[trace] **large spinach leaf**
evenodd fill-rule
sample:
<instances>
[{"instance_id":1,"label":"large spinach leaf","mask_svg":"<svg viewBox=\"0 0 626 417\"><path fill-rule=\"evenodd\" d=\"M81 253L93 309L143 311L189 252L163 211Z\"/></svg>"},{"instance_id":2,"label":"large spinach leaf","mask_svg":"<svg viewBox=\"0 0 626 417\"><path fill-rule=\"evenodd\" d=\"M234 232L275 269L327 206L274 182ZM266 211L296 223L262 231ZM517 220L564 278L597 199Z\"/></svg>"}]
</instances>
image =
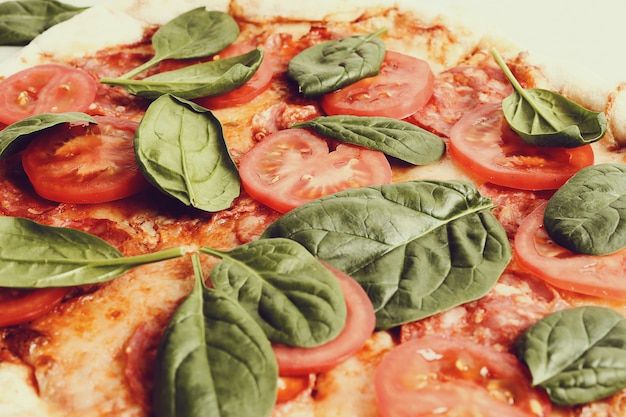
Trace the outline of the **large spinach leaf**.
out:
<instances>
[{"instance_id":1,"label":"large spinach leaf","mask_svg":"<svg viewBox=\"0 0 626 417\"><path fill-rule=\"evenodd\" d=\"M299 242L314 255L349 274L361 284L367 292L376 310L378 328L387 328L426 317L468 301L480 298L491 289L510 260L511 252L505 231L490 211L493 206L490 200L482 196L471 183L457 181L413 181L402 183L348 190L315 200L288 213L268 227L262 237L285 237Z\"/></svg>"},{"instance_id":2,"label":"large spinach leaf","mask_svg":"<svg viewBox=\"0 0 626 417\"><path fill-rule=\"evenodd\" d=\"M626 247L626 165L618 164L599 164L582 169L571 178L551 197L546 206L544 214L544 224L547 234L558 244L574 252L595 255L603 255L613 253Z\"/></svg>"},{"instance_id":3,"label":"large spinach leaf","mask_svg":"<svg viewBox=\"0 0 626 417\"><path fill-rule=\"evenodd\" d=\"M223 136L222 126L216 117L208 110L191 102L169 95L164 95L151 103L138 127L135 138L135 148L138 165L148 179L162 191L187 205L209 212L215 212L228 208L240 192L240 183L238 171L230 155Z\"/></svg>"},{"instance_id":4,"label":"large spinach leaf","mask_svg":"<svg viewBox=\"0 0 626 417\"><path fill-rule=\"evenodd\" d=\"M229 45L236 40L239 34L239 28L233 17L226 13L219 11L208 11L204 6L191 10L176 17L159 28L152 37L152 43L155 53L151 59L142 65L125 74L121 78L130 79L167 59L186 59L203 57L215 54Z\"/></svg>"},{"instance_id":5,"label":"large spinach leaf","mask_svg":"<svg viewBox=\"0 0 626 417\"><path fill-rule=\"evenodd\" d=\"M158 350L155 366L154 395L154 409L156 417L216 417L269 416L275 403L278 375L278 367L269 341L259 326L236 301L218 290L207 288L204 284L197 257L193 257L196 281L193 291L178 307L165 331Z\"/></svg>"},{"instance_id":6,"label":"large spinach leaf","mask_svg":"<svg viewBox=\"0 0 626 417\"><path fill-rule=\"evenodd\" d=\"M0 159L3 159L23 149L34 134L64 123L90 123L97 124L97 121L92 117L86 114L77 112L67 112L65 113L46 113L40 114L23 119L8 126L0 131Z\"/></svg>"},{"instance_id":7,"label":"large spinach leaf","mask_svg":"<svg viewBox=\"0 0 626 417\"><path fill-rule=\"evenodd\" d=\"M262 327L270 340L279 343L302 347L313 347L327 342L335 338L343 329L346 318L346 307L342 289L334 275L320 263L304 248L292 240L278 238L258 240L238 247L228 252L224 252L206 247L199 250L223 259L211 270L211 281L216 289L220 289L237 300Z\"/></svg>"},{"instance_id":8,"label":"large spinach leaf","mask_svg":"<svg viewBox=\"0 0 626 417\"><path fill-rule=\"evenodd\" d=\"M441 158L445 152L445 144L442 138L407 122L389 118L379 117L335 116L322 116L309 121L296 124L292 127L301 127L310 128L323 135L344 142L362 146L372 149L381 151L388 155L409 163L417 165L423 165L435 162Z\"/></svg>"},{"instance_id":9,"label":"large spinach leaf","mask_svg":"<svg viewBox=\"0 0 626 417\"><path fill-rule=\"evenodd\" d=\"M77 7L54 0L21 0L19 1L12 1L0 2L0 45L10 45L19 46L26 45L38 35L47 29L61 22L70 18L86 9L86 7Z\"/></svg>"},{"instance_id":10,"label":"large spinach leaf","mask_svg":"<svg viewBox=\"0 0 626 417\"><path fill-rule=\"evenodd\" d=\"M514 76L498 52L494 49L492 53L499 65L514 88L514 92L501 103L505 117L510 127L526 142L533 145L541 146L576 147L597 141L605 135L607 127L607 121L604 113L591 111L557 93L543 89L524 89Z\"/></svg>"},{"instance_id":11,"label":"large spinach leaf","mask_svg":"<svg viewBox=\"0 0 626 417\"><path fill-rule=\"evenodd\" d=\"M288 76L297 82L300 92L307 96L316 96L331 92L369 76L378 74L384 58L386 50L385 44L379 37L383 30L369 34L349 37L338 40L332 40L320 43L310 47L301 52L292 59L288 66Z\"/></svg>"},{"instance_id":12,"label":"large spinach leaf","mask_svg":"<svg viewBox=\"0 0 626 417\"><path fill-rule=\"evenodd\" d=\"M164 94L171 94L187 99L224 94L241 86L250 79L257 70L263 58L263 53L259 48L242 55L184 67L180 69L156 74L140 80L134 80L119 78L102 78L100 82L112 85L122 86L132 94L151 99L156 98Z\"/></svg>"},{"instance_id":13,"label":"large spinach leaf","mask_svg":"<svg viewBox=\"0 0 626 417\"><path fill-rule=\"evenodd\" d=\"M565 310L554 313L538 322L525 331L516 343L517 355L529 366L532 376L532 384L545 388L553 402L560 405L574 405L594 401L610 396L626 387L626 319L614 310L601 307L588 306Z\"/></svg>"},{"instance_id":14,"label":"large spinach leaf","mask_svg":"<svg viewBox=\"0 0 626 417\"><path fill-rule=\"evenodd\" d=\"M115 278L130 269L140 265L182 256L185 252L182 247L150 254L130 257L125 257L115 248L100 238L75 229L45 226L24 218L0 217L0 287L33 288L70 286L104 282Z\"/></svg>"}]
</instances>

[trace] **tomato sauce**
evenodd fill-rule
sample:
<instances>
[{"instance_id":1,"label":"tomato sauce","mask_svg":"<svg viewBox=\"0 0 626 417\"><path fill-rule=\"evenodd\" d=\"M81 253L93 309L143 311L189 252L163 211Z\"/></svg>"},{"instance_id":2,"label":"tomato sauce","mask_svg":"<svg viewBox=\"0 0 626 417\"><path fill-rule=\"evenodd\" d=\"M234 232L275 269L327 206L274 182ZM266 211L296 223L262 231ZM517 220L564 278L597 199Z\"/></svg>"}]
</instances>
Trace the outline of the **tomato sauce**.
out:
<instances>
[{"instance_id":1,"label":"tomato sauce","mask_svg":"<svg viewBox=\"0 0 626 417\"><path fill-rule=\"evenodd\" d=\"M18 155L0 161L0 213L5 216L22 217L33 219L42 214L55 208L57 204L41 198L34 191L21 166L21 159Z\"/></svg>"},{"instance_id":2,"label":"tomato sauce","mask_svg":"<svg viewBox=\"0 0 626 417\"><path fill-rule=\"evenodd\" d=\"M468 303L441 314L416 322L403 325L400 331L400 340L403 342L428 335L442 335L450 337L469 337L478 344L496 346L503 350L509 350L524 330L540 319L555 311L568 307L569 303L561 298L559 294L549 286L527 274L509 271L504 273L496 286L484 297L477 301Z\"/></svg>"},{"instance_id":3,"label":"tomato sauce","mask_svg":"<svg viewBox=\"0 0 626 417\"><path fill-rule=\"evenodd\" d=\"M434 84L434 92L429 102L421 109L411 116L408 120L434 133L445 137L449 136L451 127L456 123L465 112L474 108L478 105L500 101L512 93L512 88L501 71L485 62L474 65L466 65L453 68L437 75Z\"/></svg>"},{"instance_id":4,"label":"tomato sauce","mask_svg":"<svg viewBox=\"0 0 626 417\"><path fill-rule=\"evenodd\" d=\"M76 60L70 64L88 72L98 81L104 77L118 77L149 60L153 56L154 51L150 41L153 31L146 31L143 40L135 44L109 48L97 52L92 56L84 57ZM117 117L122 117L134 120L140 119L149 103L146 99L131 95L121 88L116 88L106 84L99 83L96 100L87 113L94 115Z\"/></svg>"}]
</instances>

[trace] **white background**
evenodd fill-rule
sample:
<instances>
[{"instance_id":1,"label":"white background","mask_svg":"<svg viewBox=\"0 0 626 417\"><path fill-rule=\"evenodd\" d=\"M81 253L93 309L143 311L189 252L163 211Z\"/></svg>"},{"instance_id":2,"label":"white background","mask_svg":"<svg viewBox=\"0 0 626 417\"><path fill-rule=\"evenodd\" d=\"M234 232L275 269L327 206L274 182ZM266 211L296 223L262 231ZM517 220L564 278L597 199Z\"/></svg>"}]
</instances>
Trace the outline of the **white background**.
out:
<instances>
[{"instance_id":1,"label":"white background","mask_svg":"<svg viewBox=\"0 0 626 417\"><path fill-rule=\"evenodd\" d=\"M434 0L413 0L435 2L443 8L449 7L483 19L499 31L534 53L554 59L564 60L572 65L581 66L593 71L612 81L626 81L626 2L621 0ZM67 3L84 6L107 0L61 0ZM0 47L0 61L14 53L16 48Z\"/></svg>"},{"instance_id":2,"label":"white background","mask_svg":"<svg viewBox=\"0 0 626 417\"><path fill-rule=\"evenodd\" d=\"M626 81L626 2L622 0L505 0L498 1L488 0L432 0L453 7L462 8L489 21L498 30L515 40L524 47L538 54L588 68L611 80Z\"/></svg>"}]
</instances>

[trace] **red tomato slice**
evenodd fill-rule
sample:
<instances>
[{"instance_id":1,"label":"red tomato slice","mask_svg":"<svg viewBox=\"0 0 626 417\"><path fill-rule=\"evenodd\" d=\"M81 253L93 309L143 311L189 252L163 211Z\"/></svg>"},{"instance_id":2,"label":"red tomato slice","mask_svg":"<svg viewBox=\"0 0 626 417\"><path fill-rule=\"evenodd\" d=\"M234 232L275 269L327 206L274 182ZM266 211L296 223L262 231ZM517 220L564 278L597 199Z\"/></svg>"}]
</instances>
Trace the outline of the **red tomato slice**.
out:
<instances>
[{"instance_id":1,"label":"red tomato slice","mask_svg":"<svg viewBox=\"0 0 626 417\"><path fill-rule=\"evenodd\" d=\"M335 339L323 345L312 348L305 348L291 347L277 344L273 346L281 376L295 376L328 371L347 359L364 345L375 329L375 314L370 299L359 283L344 273L329 265L325 265L338 279L344 293L347 305L347 317L344 329Z\"/></svg>"},{"instance_id":2,"label":"red tomato slice","mask_svg":"<svg viewBox=\"0 0 626 417\"><path fill-rule=\"evenodd\" d=\"M192 100L205 108L214 109L232 107L248 103L263 92L270 86L274 73L274 65L271 57L266 54L261 64L255 73L244 85L239 88L219 96L203 97ZM159 68L161 72L177 69L186 66L212 60L237 56L249 52L256 47L250 43L236 43L229 46L214 56L200 59L182 60L167 60L161 63Z\"/></svg>"},{"instance_id":3,"label":"red tomato slice","mask_svg":"<svg viewBox=\"0 0 626 417\"><path fill-rule=\"evenodd\" d=\"M375 373L375 391L381 417L413 417L441 415L452 416L517 417L548 416L552 408L546 393L532 388L526 370L514 355L462 339L452 339L435 336L426 336L402 344L390 351L382 360Z\"/></svg>"},{"instance_id":4,"label":"red tomato slice","mask_svg":"<svg viewBox=\"0 0 626 417\"><path fill-rule=\"evenodd\" d=\"M360 80L335 92L324 95L321 102L323 110L330 115L378 116L403 119L413 114L427 103L433 93L434 77L428 62L389 50L386 55L378 75Z\"/></svg>"},{"instance_id":5,"label":"red tomato slice","mask_svg":"<svg viewBox=\"0 0 626 417\"><path fill-rule=\"evenodd\" d=\"M626 282L623 278L626 273L626 249L609 255L595 256L575 253L554 243L549 237L543 226L544 203L526 217L519 227L514 240L514 253L520 266L552 285L559 288L579 293L619 300L626 301Z\"/></svg>"},{"instance_id":6,"label":"red tomato slice","mask_svg":"<svg viewBox=\"0 0 626 417\"><path fill-rule=\"evenodd\" d=\"M240 162L239 169L243 187L252 198L280 212L286 212L311 200L349 188L391 183L391 166L383 153L357 146L346 144L339 144L335 150L330 151L327 141L303 129L287 129L273 133L258 143L244 155Z\"/></svg>"},{"instance_id":7,"label":"red tomato slice","mask_svg":"<svg viewBox=\"0 0 626 417\"><path fill-rule=\"evenodd\" d=\"M58 64L45 64L26 69L8 77L0 83L0 90L2 94L0 98L0 122L7 124L12 124L24 118L47 112L58 113L73 111L85 112L95 100L98 84L90 74L80 69Z\"/></svg>"},{"instance_id":8,"label":"red tomato slice","mask_svg":"<svg viewBox=\"0 0 626 417\"><path fill-rule=\"evenodd\" d=\"M593 151L589 145L571 149L556 147L540 147L527 144L508 127L501 108L501 103L481 106L463 116L451 129L449 149L451 157L476 175L494 184L525 190L544 190L557 189L573 175L582 168L593 164L594 158Z\"/></svg>"},{"instance_id":9,"label":"red tomato slice","mask_svg":"<svg viewBox=\"0 0 626 417\"><path fill-rule=\"evenodd\" d=\"M130 196L144 189L148 184L136 164L134 148L134 134L138 124L129 120L106 117L96 117L99 125L76 125L64 124L46 131L35 138L24 151L22 158L23 167L35 190L42 197L53 201L78 204L108 202Z\"/></svg>"},{"instance_id":10,"label":"red tomato slice","mask_svg":"<svg viewBox=\"0 0 626 417\"><path fill-rule=\"evenodd\" d=\"M45 288L47 289L27 290L0 289L0 327L15 325L28 322L40 317L48 313L63 300L68 291L68 288Z\"/></svg>"},{"instance_id":11,"label":"red tomato slice","mask_svg":"<svg viewBox=\"0 0 626 417\"><path fill-rule=\"evenodd\" d=\"M152 381L154 377L153 366L156 356L163 329L154 321L147 321L139 324L128 340L124 349L124 375L133 398L144 407L149 407L151 403L151 395Z\"/></svg>"},{"instance_id":12,"label":"red tomato slice","mask_svg":"<svg viewBox=\"0 0 626 417\"><path fill-rule=\"evenodd\" d=\"M475 66L461 65L439 73L435 78L433 94L428 103L407 119L409 121L443 137L449 137L450 129L465 113L482 104L498 102L511 94L513 88L500 68L496 68L486 65Z\"/></svg>"}]
</instances>

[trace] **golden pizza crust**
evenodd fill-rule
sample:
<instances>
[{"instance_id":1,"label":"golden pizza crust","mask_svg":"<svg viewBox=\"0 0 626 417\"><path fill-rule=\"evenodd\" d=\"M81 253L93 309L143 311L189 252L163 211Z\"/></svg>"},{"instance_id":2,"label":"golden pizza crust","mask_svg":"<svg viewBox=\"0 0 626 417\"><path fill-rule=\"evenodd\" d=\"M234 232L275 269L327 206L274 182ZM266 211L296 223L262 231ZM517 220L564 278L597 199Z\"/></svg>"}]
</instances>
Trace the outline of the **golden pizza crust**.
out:
<instances>
[{"instance_id":1,"label":"golden pizza crust","mask_svg":"<svg viewBox=\"0 0 626 417\"><path fill-rule=\"evenodd\" d=\"M490 24L478 16L464 10L444 9L435 2L418 2L411 0L317 0L314 7L302 7L300 3L292 1L234 0L183 0L179 1L157 0L115 0L91 8L80 15L50 29L36 39L16 56L0 64L0 76L7 76L19 70L52 59L70 60L103 48L140 41L146 27L160 24L185 11L197 7L228 11L242 19L258 23L281 22L287 25L297 21L352 22L373 16L377 16L392 8L402 13L407 12L424 27L435 27L439 25L451 29L456 42L454 50L441 50L438 45L416 46L422 50L416 55L428 59L433 65L433 70L438 71L456 64L463 58L463 54L477 47L497 47L506 52L516 53L524 51L524 45L518 45L494 31ZM533 55L531 50L530 62L540 67L552 81L553 88L592 110L606 112L609 117L609 132L620 146L626 145L626 96L621 85L604 79L598 75L566 63L552 61L549 57ZM419 36L408 34L395 45L400 49L417 49L410 40L419 40ZM72 43L72 48L67 47L68 38Z\"/></svg>"}]
</instances>

